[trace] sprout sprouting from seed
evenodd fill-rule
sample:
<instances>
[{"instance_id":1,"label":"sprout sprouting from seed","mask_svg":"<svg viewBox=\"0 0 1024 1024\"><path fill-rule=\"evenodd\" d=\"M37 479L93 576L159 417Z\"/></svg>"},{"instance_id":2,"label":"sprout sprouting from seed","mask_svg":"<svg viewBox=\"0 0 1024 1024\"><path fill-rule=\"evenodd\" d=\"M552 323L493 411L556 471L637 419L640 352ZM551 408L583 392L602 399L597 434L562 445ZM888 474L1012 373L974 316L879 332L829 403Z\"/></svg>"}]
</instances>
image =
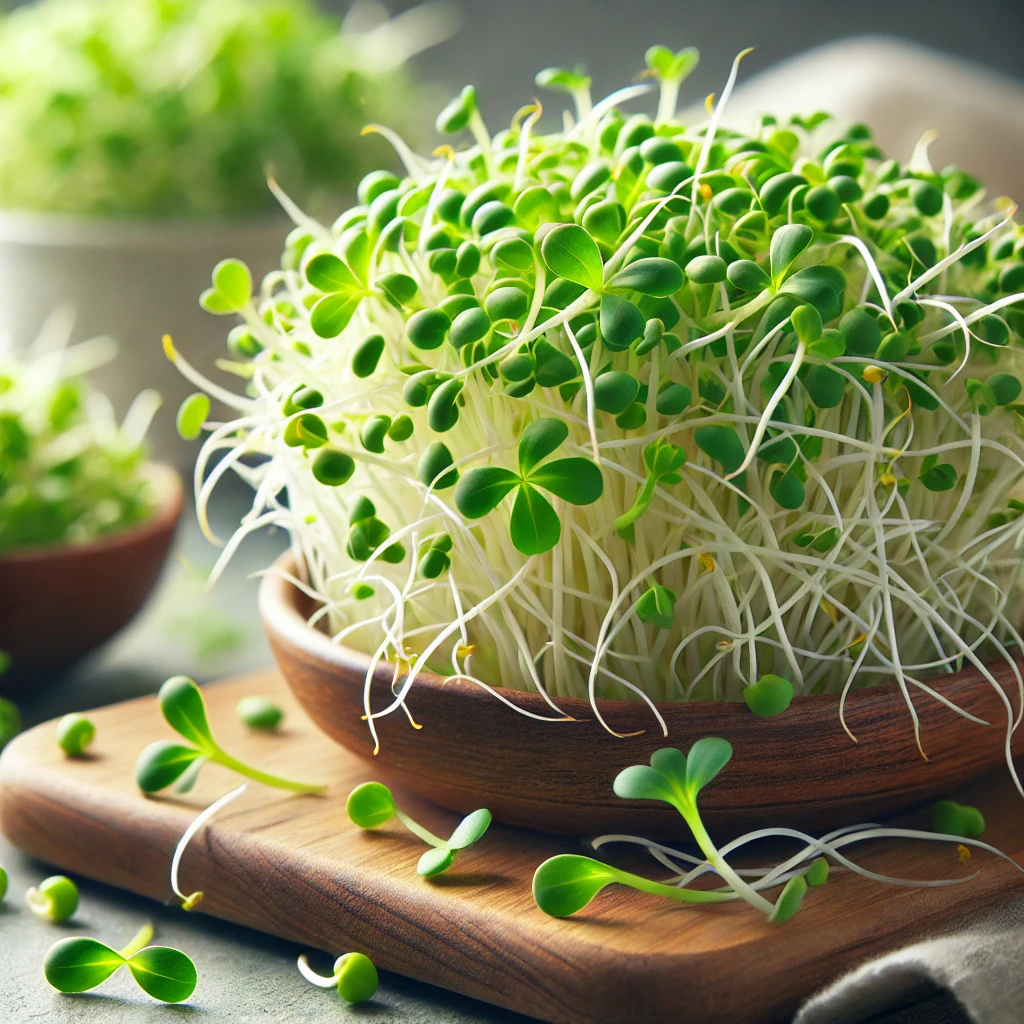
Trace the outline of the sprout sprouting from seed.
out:
<instances>
[{"instance_id":1,"label":"sprout sprouting from seed","mask_svg":"<svg viewBox=\"0 0 1024 1024\"><path fill-rule=\"evenodd\" d=\"M95 724L91 720L79 713L71 713L64 716L58 721L55 732L57 743L68 757L77 757L82 755L95 738L96 730Z\"/></svg>"},{"instance_id":2,"label":"sprout sprouting from seed","mask_svg":"<svg viewBox=\"0 0 1024 1024\"><path fill-rule=\"evenodd\" d=\"M210 729L202 693L194 681L183 676L169 678L161 687L158 696L161 711L168 724L192 745L187 745L165 741L152 742L141 753L136 765L136 782L144 793L154 793L176 783L177 792L186 792L191 789L202 766L207 762L215 763L262 784L299 793L322 793L326 786L294 781L270 774L248 765L224 751L215 740Z\"/></svg>"},{"instance_id":3,"label":"sprout sprouting from seed","mask_svg":"<svg viewBox=\"0 0 1024 1024\"><path fill-rule=\"evenodd\" d=\"M407 829L431 847L419 859L416 870L421 876L432 877L447 871L454 862L457 854L473 845L487 832L491 822L491 813L486 809L479 809L464 817L447 841L440 839L396 807L392 792L380 782L367 782L356 787L348 797L347 812L351 822L363 829L374 829L396 818Z\"/></svg>"},{"instance_id":4,"label":"sprout sprouting from seed","mask_svg":"<svg viewBox=\"0 0 1024 1024\"><path fill-rule=\"evenodd\" d=\"M56 875L45 879L36 886L30 887L26 892L26 903L31 912L39 918L55 923L61 923L72 918L79 907L79 891L74 882L66 876Z\"/></svg>"},{"instance_id":5,"label":"sprout sprouting from seed","mask_svg":"<svg viewBox=\"0 0 1024 1024\"><path fill-rule=\"evenodd\" d=\"M212 803L196 817L183 834L176 847L172 856L170 871L170 883L172 891L181 901L181 908L186 911L191 911L203 900L205 893L199 890L186 895L181 889L179 879L181 861L188 845L201 828L224 807L243 794L247 788L247 784L243 784Z\"/></svg>"},{"instance_id":6,"label":"sprout sprouting from seed","mask_svg":"<svg viewBox=\"0 0 1024 1024\"><path fill-rule=\"evenodd\" d=\"M613 791L622 798L661 800L678 809L704 857L698 857L637 836L605 835L590 841L595 852L611 842L639 845L674 875L658 882L583 855L559 855L546 860L536 870L533 882L534 899L541 910L554 917L569 917L586 907L604 888L613 883L685 903L704 904L743 900L777 924L791 919L799 909L808 888L825 884L832 870L847 871L891 885L921 888L940 887L968 882L978 874L953 879L917 880L889 876L858 865L841 851L852 844L877 839L913 839L955 843L964 851L968 845L992 853L1023 871L1019 864L996 848L975 839L984 829L984 821L977 809L941 800L934 810L935 832L866 824L843 827L818 839L790 828L766 828L746 833L718 849L701 823L696 796L727 765L733 751L727 741L709 737L696 742L687 755L675 748L663 748L652 755L650 765L631 766L618 774ZM734 868L727 858L751 844L766 839L796 840L802 848L772 868ZM725 883L723 887L694 889L689 886L706 874L716 875ZM782 891L773 903L762 893L782 886Z\"/></svg>"},{"instance_id":7,"label":"sprout sprouting from seed","mask_svg":"<svg viewBox=\"0 0 1024 1024\"><path fill-rule=\"evenodd\" d=\"M284 716L282 709L277 705L264 696L253 695L241 699L236 707L236 711L241 721L252 729L269 732L274 732L279 728Z\"/></svg>"},{"instance_id":8,"label":"sprout sprouting from seed","mask_svg":"<svg viewBox=\"0 0 1024 1024\"><path fill-rule=\"evenodd\" d=\"M576 110L558 131L542 132L536 106L491 137L469 88L444 110L437 126L468 143L421 160L394 139L408 173L367 175L355 206L326 228L297 212L282 266L253 290L247 268L231 260L215 268L205 308L242 318L228 338L245 391L215 386L170 346L167 353L194 384L233 410L225 421L209 422L196 473L200 521L217 480L232 470L255 487L254 507L225 547L214 578L250 531L285 526L303 563L297 585L321 603L310 622L370 654L363 701L368 725L400 709L423 671L481 686L537 690L549 704L541 719L565 721L559 698L586 697L604 727L598 697L645 700L661 728L655 701L744 700L760 715L784 713L790 695L837 693L895 678L917 732L913 693L946 700L927 680L971 667L991 685L1005 708L1006 751L1017 716L988 662L1004 660L1021 697L1024 681L1016 660L1024 523L1020 341L1024 328L1024 235L1008 202L986 202L982 184L956 167L934 170L922 145L908 165L886 158L863 125L837 129L825 114L783 122L765 116L748 132L726 130L720 122L739 64L705 123L677 120L677 92L697 53L648 52L648 80L593 104L585 74L548 69L539 84L571 94ZM658 86L658 115L623 114L618 106ZM371 686L381 662L390 664L394 694L378 701Z\"/></svg>"},{"instance_id":9,"label":"sprout sprouting from seed","mask_svg":"<svg viewBox=\"0 0 1024 1024\"><path fill-rule=\"evenodd\" d=\"M60 992L75 993L88 991L98 986L121 968L127 966L138 985L155 999L169 1003L180 1003L192 996L197 982L196 968L188 955L169 947L148 945L154 934L152 924L146 923L126 947L119 951L91 937L68 937L57 942L47 952L43 967L46 980Z\"/></svg>"},{"instance_id":10,"label":"sprout sprouting from seed","mask_svg":"<svg viewBox=\"0 0 1024 1024\"><path fill-rule=\"evenodd\" d=\"M313 971L308 962L306 954L300 955L297 962L298 969L306 980L320 988L336 988L340 996L348 1003L355 1004L366 1002L374 996L379 986L379 978L375 965L364 953L350 952L337 958L334 964L331 976L322 976Z\"/></svg>"}]
</instances>

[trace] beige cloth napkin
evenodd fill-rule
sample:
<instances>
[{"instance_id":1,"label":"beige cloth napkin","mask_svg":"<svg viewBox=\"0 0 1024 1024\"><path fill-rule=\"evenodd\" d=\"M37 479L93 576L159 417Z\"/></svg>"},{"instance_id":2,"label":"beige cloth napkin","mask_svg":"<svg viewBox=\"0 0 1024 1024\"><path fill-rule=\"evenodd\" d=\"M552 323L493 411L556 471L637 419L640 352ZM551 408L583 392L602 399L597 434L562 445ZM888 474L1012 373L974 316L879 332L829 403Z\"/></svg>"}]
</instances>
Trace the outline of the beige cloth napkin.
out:
<instances>
[{"instance_id":1,"label":"beige cloth napkin","mask_svg":"<svg viewBox=\"0 0 1024 1024\"><path fill-rule=\"evenodd\" d=\"M770 112L782 117L828 109L842 125L862 121L872 126L879 145L891 156L906 161L923 132L933 129L940 133L929 149L934 167L955 163L986 181L991 196L1008 194L1024 204L1024 85L967 63L891 38L858 38L818 48L775 67L738 87L723 119L731 127L749 131L759 113ZM965 922L954 933L922 942L864 964L805 1002L793 1024L853 1024L873 1017L918 992L929 981L949 990L975 1024L1024 1024L1024 898L1012 898L995 913L974 922Z\"/></svg>"}]
</instances>

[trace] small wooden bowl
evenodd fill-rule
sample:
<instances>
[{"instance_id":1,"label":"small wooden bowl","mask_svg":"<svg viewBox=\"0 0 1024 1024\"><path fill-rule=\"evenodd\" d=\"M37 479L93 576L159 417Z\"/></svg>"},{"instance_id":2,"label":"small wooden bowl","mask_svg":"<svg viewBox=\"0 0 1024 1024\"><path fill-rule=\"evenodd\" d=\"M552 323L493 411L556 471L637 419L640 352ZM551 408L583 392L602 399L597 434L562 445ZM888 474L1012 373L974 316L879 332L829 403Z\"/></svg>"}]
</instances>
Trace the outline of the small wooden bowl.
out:
<instances>
[{"instance_id":1,"label":"small wooden bowl","mask_svg":"<svg viewBox=\"0 0 1024 1024\"><path fill-rule=\"evenodd\" d=\"M158 499L154 514L143 523L85 544L61 544L15 550L0 556L0 648L12 658L9 671L0 676L0 693L18 693L49 679L111 638L133 618L150 594L164 564L184 502L180 478L169 467L153 464L146 467Z\"/></svg>"},{"instance_id":2,"label":"small wooden bowl","mask_svg":"<svg viewBox=\"0 0 1024 1024\"><path fill-rule=\"evenodd\" d=\"M363 712L363 685L370 658L331 642L328 636L306 624L314 605L280 574L295 572L291 553L282 556L260 585L260 613L278 665L299 701L323 732L403 786L448 809L464 813L486 806L498 821L554 834L584 836L614 831L666 839L688 834L677 813L662 803L625 801L613 795L612 780L623 767L647 762L652 751L668 745L684 749L703 736L726 737L734 747L733 760L701 795L702 818L718 834L736 834L756 827L787 826L817 831L876 819L949 794L956 787L1005 764L1006 709L995 690L973 669L931 683L959 706L992 724L986 727L968 721L926 694L912 691L927 760L918 752L908 709L895 683L850 692L845 717L858 742L853 742L840 725L838 695L797 696L784 714L761 720L739 702L659 703L669 731L666 738L643 703L601 699L601 715L620 733L644 730L641 735L618 739L602 729L585 699L560 699L555 702L577 721L542 722L517 714L474 685L422 673L408 695L407 706L421 729L414 729L400 710L376 722L381 748L376 758ZM371 706L378 710L391 701L392 668L387 665L374 676ZM502 689L500 693L521 708L550 716L550 710L538 694ZM1019 691L1006 663L991 668L1017 710ZM1014 735L1014 753L1024 752L1024 729Z\"/></svg>"}]
</instances>

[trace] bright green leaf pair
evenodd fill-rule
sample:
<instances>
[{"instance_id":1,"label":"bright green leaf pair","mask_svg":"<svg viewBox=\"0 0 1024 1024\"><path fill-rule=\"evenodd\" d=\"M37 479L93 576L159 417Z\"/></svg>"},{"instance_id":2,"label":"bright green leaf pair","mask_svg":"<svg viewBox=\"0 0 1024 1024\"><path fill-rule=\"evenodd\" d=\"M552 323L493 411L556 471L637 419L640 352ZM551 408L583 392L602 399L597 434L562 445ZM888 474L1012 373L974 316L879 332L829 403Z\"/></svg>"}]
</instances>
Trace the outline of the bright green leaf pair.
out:
<instances>
[{"instance_id":1,"label":"bright green leaf pair","mask_svg":"<svg viewBox=\"0 0 1024 1024\"><path fill-rule=\"evenodd\" d=\"M487 831L491 822L491 813L486 809L479 809L464 817L447 841L435 836L397 808L391 791L380 782L368 782L356 787L348 797L347 812L351 821L362 829L374 829L395 819L432 848L421 855L416 872L425 877L433 877L446 871L453 863L457 854L479 841Z\"/></svg>"},{"instance_id":2,"label":"bright green leaf pair","mask_svg":"<svg viewBox=\"0 0 1024 1024\"><path fill-rule=\"evenodd\" d=\"M188 956L173 948L161 946L146 946L136 951L129 947L120 952L95 939L87 937L67 937L54 944L46 954L43 967L46 980L61 993L76 993L88 991L98 986L121 968L127 966L139 986L155 999L169 1003L180 1003L192 996L197 982L196 968ZM145 929L150 936L151 929Z\"/></svg>"},{"instance_id":3,"label":"bright green leaf pair","mask_svg":"<svg viewBox=\"0 0 1024 1024\"><path fill-rule=\"evenodd\" d=\"M491 512L511 491L517 491L509 523L513 545L524 555L542 554L556 545L561 533L561 524L553 506L539 491L545 490L575 505L588 505L599 499L603 491L603 479L597 466L587 459L574 457L539 465L562 444L568 435L568 429L563 421L551 417L532 422L523 433L518 446L519 473L499 467L477 467L464 474L455 491L455 503L461 513L469 519L479 519Z\"/></svg>"},{"instance_id":4,"label":"bright green leaf pair","mask_svg":"<svg viewBox=\"0 0 1024 1024\"><path fill-rule=\"evenodd\" d=\"M275 776L251 767L228 754L216 743L209 725L203 696L195 682L183 675L170 678L161 686L158 696L161 711L168 724L193 746L166 741L152 742L142 751L136 765L136 781L142 792L150 793L157 792L177 782L176 791L185 792L191 789L202 765L210 761L263 784L300 793L320 793L325 786L301 783Z\"/></svg>"}]
</instances>

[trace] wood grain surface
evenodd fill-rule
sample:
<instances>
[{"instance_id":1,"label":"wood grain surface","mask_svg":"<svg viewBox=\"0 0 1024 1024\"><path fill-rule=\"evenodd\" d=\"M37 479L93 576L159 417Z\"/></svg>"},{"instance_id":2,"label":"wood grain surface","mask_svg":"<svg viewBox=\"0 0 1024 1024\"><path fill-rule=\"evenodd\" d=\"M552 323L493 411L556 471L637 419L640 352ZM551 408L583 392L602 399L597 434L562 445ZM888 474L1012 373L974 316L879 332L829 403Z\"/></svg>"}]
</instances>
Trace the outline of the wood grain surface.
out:
<instances>
[{"instance_id":1,"label":"wood grain surface","mask_svg":"<svg viewBox=\"0 0 1024 1024\"><path fill-rule=\"evenodd\" d=\"M669 745L685 749L704 736L722 737L733 744L733 761L701 798L705 824L727 837L757 827L786 826L821 831L912 808L1004 766L1007 719L1021 707L1020 688L1009 663L992 663L991 670L1001 692L973 668L931 682L937 692L988 725L966 719L931 695L911 687L908 692L918 714L924 758L918 748L905 698L895 683L851 691L846 702L846 722L856 741L842 729L839 694L798 695L783 714L761 720L743 702L682 702L657 704L667 727L666 737L646 704L621 700L598 700L602 715L619 737L601 727L588 700L559 697L555 702L571 721L542 721L518 714L472 683L421 672L405 700L407 709L422 729L415 730L400 709L375 721L381 743L376 757L364 713L364 684L371 662L367 655L334 643L305 621L315 607L280 573L268 573L260 586L260 613L279 668L308 714L331 737L381 770L384 765L410 789L451 810L466 813L484 804L503 823L568 836L617 832L672 839L689 834L679 815L665 804L616 799L609 783L622 768L647 761L654 750ZM371 685L370 706L376 712L393 703L394 666L381 665ZM513 705L543 717L557 715L538 693L504 689L499 692ZM275 564L284 573L295 572L290 551ZM1024 754L1023 728L1013 735L1013 753Z\"/></svg>"},{"instance_id":2,"label":"wood grain surface","mask_svg":"<svg viewBox=\"0 0 1024 1024\"><path fill-rule=\"evenodd\" d=\"M796 919L774 928L745 905L691 908L613 886L579 916L558 922L535 907L529 885L536 866L548 856L580 848L572 842L497 826L445 876L429 882L414 873L423 846L394 822L374 834L358 831L347 821L343 804L352 785L386 776L317 732L274 672L206 687L213 731L228 750L269 770L329 784L327 795L294 797L255 785L195 837L182 862L182 886L207 893L197 910L337 954L354 948L370 954L379 966L549 1021L577 1024L662 1024L749 1024L787 1020L801 999L857 962L926 934L937 934L1021 887L1024 874L983 852L961 865L953 845L919 843L879 844L859 854L862 863L908 877L933 878L980 874L961 886L902 890L848 875L834 875L823 889L812 890ZM146 742L172 736L151 696L94 712L98 736L88 759L68 760L54 743L52 722L17 737L0 758L0 822L10 839L30 854L73 872L162 901L170 901L169 864L177 840L198 811L237 784L237 778L214 764L204 767L197 788L185 796L146 798L133 785L133 761ZM1014 856L1024 855L1024 804L1002 771L962 794L982 808L990 824L985 838ZM248 734L233 712L240 697L259 692L281 703L288 716L279 736ZM399 804L429 828L447 835L457 817L398 791ZM649 861L646 870L655 878L661 871Z\"/></svg>"}]
</instances>

